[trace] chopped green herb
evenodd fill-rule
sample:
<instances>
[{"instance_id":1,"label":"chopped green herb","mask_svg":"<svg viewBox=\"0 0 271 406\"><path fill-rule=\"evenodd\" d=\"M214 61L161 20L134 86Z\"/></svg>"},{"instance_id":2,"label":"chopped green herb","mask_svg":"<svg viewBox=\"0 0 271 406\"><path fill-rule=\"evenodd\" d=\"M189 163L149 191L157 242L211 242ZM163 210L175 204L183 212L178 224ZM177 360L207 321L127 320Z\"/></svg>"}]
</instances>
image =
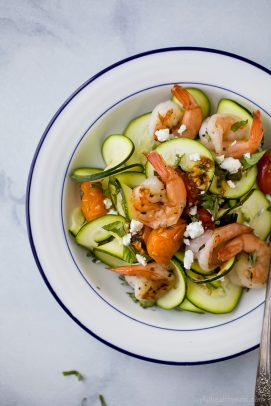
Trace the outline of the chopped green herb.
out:
<instances>
[{"instance_id":1,"label":"chopped green herb","mask_svg":"<svg viewBox=\"0 0 271 406\"><path fill-rule=\"evenodd\" d=\"M107 404L105 400L103 395L100 394L99 397L99 401L100 399L101 406L107 406Z\"/></svg>"},{"instance_id":2,"label":"chopped green herb","mask_svg":"<svg viewBox=\"0 0 271 406\"><path fill-rule=\"evenodd\" d=\"M215 219L216 219L218 211L220 207L224 201L224 199L217 195L210 194L208 193L204 193L206 194L202 195L202 205L205 209L209 210L214 218Z\"/></svg>"},{"instance_id":3,"label":"chopped green herb","mask_svg":"<svg viewBox=\"0 0 271 406\"><path fill-rule=\"evenodd\" d=\"M136 254L137 252L132 245L127 245L129 246L123 246L123 260L129 263L133 263L136 262Z\"/></svg>"},{"instance_id":4,"label":"chopped green herb","mask_svg":"<svg viewBox=\"0 0 271 406\"><path fill-rule=\"evenodd\" d=\"M248 255L248 259L251 265L254 266L256 262L257 257L257 253L256 250L252 252Z\"/></svg>"},{"instance_id":5,"label":"chopped green herb","mask_svg":"<svg viewBox=\"0 0 271 406\"><path fill-rule=\"evenodd\" d=\"M123 222L119 221L115 221L115 222L108 224L102 227L105 230L111 232L111 233L113 236L117 236L121 238L126 234L124 227L124 226Z\"/></svg>"},{"instance_id":6,"label":"chopped green herb","mask_svg":"<svg viewBox=\"0 0 271 406\"><path fill-rule=\"evenodd\" d=\"M102 189L102 187L101 183L93 183L89 186L92 188Z\"/></svg>"},{"instance_id":7,"label":"chopped green herb","mask_svg":"<svg viewBox=\"0 0 271 406\"><path fill-rule=\"evenodd\" d=\"M240 181L242 177L242 171L241 169L236 173L232 173L234 174L227 173L226 179L228 180L235 181Z\"/></svg>"},{"instance_id":8,"label":"chopped green herb","mask_svg":"<svg viewBox=\"0 0 271 406\"><path fill-rule=\"evenodd\" d=\"M138 303L139 301L135 296L134 292L127 292L128 296L132 299L133 302Z\"/></svg>"},{"instance_id":9,"label":"chopped green herb","mask_svg":"<svg viewBox=\"0 0 271 406\"><path fill-rule=\"evenodd\" d=\"M241 121L236 122L231 126L231 130L234 132L235 132L239 129L245 126L246 124L247 126L248 120L243 120Z\"/></svg>"},{"instance_id":10,"label":"chopped green herb","mask_svg":"<svg viewBox=\"0 0 271 406\"><path fill-rule=\"evenodd\" d=\"M139 303L139 305L143 308L147 308L151 307L155 305L155 300L141 300L141 301L136 298L134 292L127 292L127 293L133 301L135 303Z\"/></svg>"},{"instance_id":11,"label":"chopped green herb","mask_svg":"<svg viewBox=\"0 0 271 406\"><path fill-rule=\"evenodd\" d=\"M76 370L72 370L68 371L64 371L61 373L65 376L74 375L76 376L78 380L83 380L83 377L81 373L80 373Z\"/></svg>"},{"instance_id":12,"label":"chopped green herb","mask_svg":"<svg viewBox=\"0 0 271 406\"><path fill-rule=\"evenodd\" d=\"M86 255L86 256L91 258L93 263L95 263L99 260L95 257L95 255L92 251L88 251Z\"/></svg>"},{"instance_id":13,"label":"chopped green herb","mask_svg":"<svg viewBox=\"0 0 271 406\"><path fill-rule=\"evenodd\" d=\"M176 168L179 166L180 166L181 161L184 155L176 154L176 159L174 164L173 167Z\"/></svg>"},{"instance_id":14,"label":"chopped green herb","mask_svg":"<svg viewBox=\"0 0 271 406\"><path fill-rule=\"evenodd\" d=\"M153 300L142 300L144 301L140 301L140 306L143 308L147 308L151 307L155 305L155 301Z\"/></svg>"},{"instance_id":15,"label":"chopped green herb","mask_svg":"<svg viewBox=\"0 0 271 406\"><path fill-rule=\"evenodd\" d=\"M192 222L194 222L199 220L199 216L197 214L195 215L190 215L192 214L189 215Z\"/></svg>"},{"instance_id":16,"label":"chopped green herb","mask_svg":"<svg viewBox=\"0 0 271 406\"><path fill-rule=\"evenodd\" d=\"M250 158L243 156L240 160L241 163L244 168L244 169L248 169L258 163L258 162L262 157L265 154L266 150L265 150L258 152L254 154L251 154Z\"/></svg>"}]
</instances>

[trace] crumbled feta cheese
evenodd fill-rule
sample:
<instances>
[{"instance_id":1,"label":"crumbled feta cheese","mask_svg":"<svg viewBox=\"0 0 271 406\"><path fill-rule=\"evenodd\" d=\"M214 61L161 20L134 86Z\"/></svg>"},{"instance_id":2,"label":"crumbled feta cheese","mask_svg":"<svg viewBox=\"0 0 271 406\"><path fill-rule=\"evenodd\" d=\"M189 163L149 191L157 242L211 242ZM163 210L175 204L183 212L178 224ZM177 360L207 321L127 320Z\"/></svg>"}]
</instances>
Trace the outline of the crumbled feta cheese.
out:
<instances>
[{"instance_id":1,"label":"crumbled feta cheese","mask_svg":"<svg viewBox=\"0 0 271 406\"><path fill-rule=\"evenodd\" d=\"M235 188L236 186L233 181L229 180L228 179L227 183L230 188Z\"/></svg>"},{"instance_id":2,"label":"crumbled feta cheese","mask_svg":"<svg viewBox=\"0 0 271 406\"><path fill-rule=\"evenodd\" d=\"M194 206L190 208L189 213L189 214L193 216L197 214L197 206Z\"/></svg>"},{"instance_id":3,"label":"crumbled feta cheese","mask_svg":"<svg viewBox=\"0 0 271 406\"><path fill-rule=\"evenodd\" d=\"M205 191L201 191L200 193L201 195L205 194Z\"/></svg>"},{"instance_id":4,"label":"crumbled feta cheese","mask_svg":"<svg viewBox=\"0 0 271 406\"><path fill-rule=\"evenodd\" d=\"M220 163L221 168L226 170L232 174L237 173L240 168L242 167L241 162L237 159L230 157L226 157L228 158L225 158L221 165Z\"/></svg>"},{"instance_id":5,"label":"crumbled feta cheese","mask_svg":"<svg viewBox=\"0 0 271 406\"><path fill-rule=\"evenodd\" d=\"M184 244L189 246L190 244L190 240L185 238L183 240Z\"/></svg>"},{"instance_id":6,"label":"crumbled feta cheese","mask_svg":"<svg viewBox=\"0 0 271 406\"><path fill-rule=\"evenodd\" d=\"M196 163L196 161L200 161L200 155L197 153L193 154L191 154L190 153L189 158L191 161L195 161Z\"/></svg>"},{"instance_id":7,"label":"crumbled feta cheese","mask_svg":"<svg viewBox=\"0 0 271 406\"><path fill-rule=\"evenodd\" d=\"M155 135L156 135L158 141L162 142L166 141L170 138L169 129L165 128L167 129L162 129L155 131Z\"/></svg>"},{"instance_id":8,"label":"crumbled feta cheese","mask_svg":"<svg viewBox=\"0 0 271 406\"><path fill-rule=\"evenodd\" d=\"M110 209L107 214L118 215L118 212L116 210L112 209Z\"/></svg>"},{"instance_id":9,"label":"crumbled feta cheese","mask_svg":"<svg viewBox=\"0 0 271 406\"><path fill-rule=\"evenodd\" d=\"M270 203L271 201L271 195L267 194L266 193L266 198L267 198Z\"/></svg>"},{"instance_id":10,"label":"crumbled feta cheese","mask_svg":"<svg viewBox=\"0 0 271 406\"><path fill-rule=\"evenodd\" d=\"M132 219L130 225L130 231L132 235L137 234L143 227L143 223L142 223L139 221Z\"/></svg>"},{"instance_id":11,"label":"crumbled feta cheese","mask_svg":"<svg viewBox=\"0 0 271 406\"><path fill-rule=\"evenodd\" d=\"M245 153L243 156L246 158L250 158L251 156L251 154L249 153Z\"/></svg>"},{"instance_id":12,"label":"crumbled feta cheese","mask_svg":"<svg viewBox=\"0 0 271 406\"><path fill-rule=\"evenodd\" d=\"M194 259L194 255L192 250L187 250L185 251L184 262L184 268L186 269L190 269Z\"/></svg>"},{"instance_id":13,"label":"crumbled feta cheese","mask_svg":"<svg viewBox=\"0 0 271 406\"><path fill-rule=\"evenodd\" d=\"M144 266L148 265L147 264L146 258L143 256L139 254L136 254L136 258L138 262L139 263Z\"/></svg>"},{"instance_id":14,"label":"crumbled feta cheese","mask_svg":"<svg viewBox=\"0 0 271 406\"><path fill-rule=\"evenodd\" d=\"M125 235L124 235L122 239L122 240L124 246L128 246L131 242L131 239L132 235L133 234L129 233Z\"/></svg>"},{"instance_id":15,"label":"crumbled feta cheese","mask_svg":"<svg viewBox=\"0 0 271 406\"><path fill-rule=\"evenodd\" d=\"M103 201L104 205L107 210L111 208L109 207L112 207L112 203L111 199L107 198L106 197Z\"/></svg>"},{"instance_id":16,"label":"crumbled feta cheese","mask_svg":"<svg viewBox=\"0 0 271 406\"><path fill-rule=\"evenodd\" d=\"M234 146L237 142L235 139L231 144L231 146Z\"/></svg>"},{"instance_id":17,"label":"crumbled feta cheese","mask_svg":"<svg viewBox=\"0 0 271 406\"><path fill-rule=\"evenodd\" d=\"M224 160L225 156L223 155L219 155L221 156L216 156L216 160L220 165Z\"/></svg>"},{"instance_id":18,"label":"crumbled feta cheese","mask_svg":"<svg viewBox=\"0 0 271 406\"><path fill-rule=\"evenodd\" d=\"M184 235L184 237L189 237L193 239L203 234L204 233L204 229L202 225L202 221L197 221L195 222L191 222L191 223L187 225Z\"/></svg>"},{"instance_id":19,"label":"crumbled feta cheese","mask_svg":"<svg viewBox=\"0 0 271 406\"><path fill-rule=\"evenodd\" d=\"M177 132L181 135L186 131L187 127L185 124L182 124L178 130Z\"/></svg>"}]
</instances>

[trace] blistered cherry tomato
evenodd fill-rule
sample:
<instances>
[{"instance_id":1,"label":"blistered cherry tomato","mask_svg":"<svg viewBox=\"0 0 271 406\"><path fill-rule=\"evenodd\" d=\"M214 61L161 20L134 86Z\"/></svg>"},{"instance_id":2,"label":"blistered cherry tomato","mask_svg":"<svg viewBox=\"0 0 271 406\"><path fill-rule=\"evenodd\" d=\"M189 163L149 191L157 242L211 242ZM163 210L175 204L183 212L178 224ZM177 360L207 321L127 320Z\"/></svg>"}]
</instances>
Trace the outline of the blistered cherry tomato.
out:
<instances>
[{"instance_id":1,"label":"blistered cherry tomato","mask_svg":"<svg viewBox=\"0 0 271 406\"><path fill-rule=\"evenodd\" d=\"M266 194L270 194L271 192L271 152L267 151L260 160L257 165L258 167L258 172L257 179L258 185L261 191Z\"/></svg>"},{"instance_id":2,"label":"blistered cherry tomato","mask_svg":"<svg viewBox=\"0 0 271 406\"><path fill-rule=\"evenodd\" d=\"M215 227L214 221L213 221L211 213L207 210L201 207L198 207L197 210L197 214L200 222L201 220L202 222L202 224L205 230L209 229L210 230L214 229Z\"/></svg>"}]
</instances>

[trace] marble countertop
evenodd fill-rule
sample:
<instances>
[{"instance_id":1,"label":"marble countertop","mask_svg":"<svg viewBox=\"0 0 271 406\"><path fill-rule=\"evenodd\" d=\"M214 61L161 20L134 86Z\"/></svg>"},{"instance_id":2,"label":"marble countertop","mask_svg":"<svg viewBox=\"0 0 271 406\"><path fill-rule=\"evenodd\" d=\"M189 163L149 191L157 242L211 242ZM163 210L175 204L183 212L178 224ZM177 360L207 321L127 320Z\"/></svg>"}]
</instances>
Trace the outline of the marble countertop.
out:
<instances>
[{"instance_id":1,"label":"marble countertop","mask_svg":"<svg viewBox=\"0 0 271 406\"><path fill-rule=\"evenodd\" d=\"M131 406L220 405L241 404L252 405L257 361L257 351L220 363L198 366L173 366L154 364L138 360L112 350L94 339L78 327L58 305L48 290L39 274L28 243L24 213L26 181L31 160L38 142L48 122L63 101L81 84L99 70L120 59L142 51L169 46L203 46L221 49L243 55L271 69L271 30L270 26L271 4L269 0L237 0L233 2L189 0L154 1L94 0L45 0L0 0L0 135L1 139L0 158L0 186L1 240L0 261L1 265L0 302L0 404L4 406L99 405L98 395L103 394L109 406ZM73 377L62 377L62 370L77 369L86 377L81 383Z\"/></svg>"}]
</instances>

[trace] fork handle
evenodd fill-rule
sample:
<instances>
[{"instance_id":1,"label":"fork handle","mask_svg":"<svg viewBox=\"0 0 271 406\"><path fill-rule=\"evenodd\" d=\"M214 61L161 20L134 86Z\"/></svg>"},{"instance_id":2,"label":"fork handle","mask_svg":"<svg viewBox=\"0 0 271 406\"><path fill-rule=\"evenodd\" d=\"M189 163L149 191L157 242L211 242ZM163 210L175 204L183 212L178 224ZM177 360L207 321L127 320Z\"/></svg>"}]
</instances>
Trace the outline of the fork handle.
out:
<instances>
[{"instance_id":1,"label":"fork handle","mask_svg":"<svg viewBox=\"0 0 271 406\"><path fill-rule=\"evenodd\" d=\"M271 270L269 270L269 275L266 292L266 296L264 313L260 345L259 354L258 366L256 379L255 394L255 406L271 406L271 348L270 350L271 342L271 275Z\"/></svg>"}]
</instances>

